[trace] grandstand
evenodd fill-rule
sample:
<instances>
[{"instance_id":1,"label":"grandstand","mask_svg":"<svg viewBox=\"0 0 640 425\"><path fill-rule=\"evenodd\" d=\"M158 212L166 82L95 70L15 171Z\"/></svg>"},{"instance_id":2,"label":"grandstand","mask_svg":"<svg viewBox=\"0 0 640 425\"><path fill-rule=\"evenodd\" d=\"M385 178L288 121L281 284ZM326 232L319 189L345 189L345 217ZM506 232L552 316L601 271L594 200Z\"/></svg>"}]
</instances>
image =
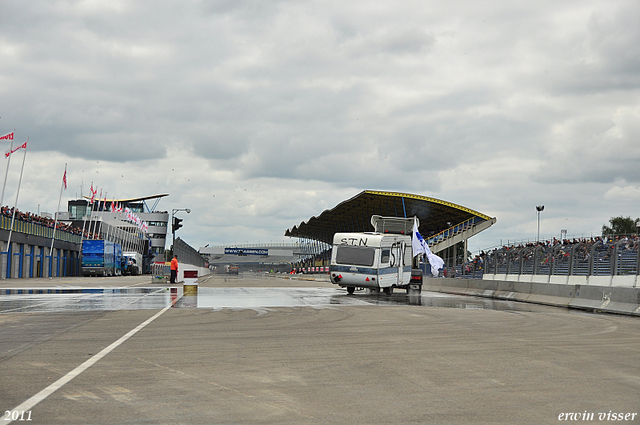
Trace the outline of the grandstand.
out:
<instances>
[{"instance_id":1,"label":"grandstand","mask_svg":"<svg viewBox=\"0 0 640 425\"><path fill-rule=\"evenodd\" d=\"M444 252L444 256L453 266L465 259L466 245L469 238L496 223L496 219L466 207L434 198L419 195L396 192L384 192L367 190L308 220L285 231L285 236L297 238L298 242L286 246L244 246L243 255L238 255L239 247L200 248L199 252L208 256L210 264L217 265L236 263L245 268L256 268L279 265L289 265L290 268L321 269L328 266L333 235L338 232L374 232L370 220L373 215L408 218L416 216L420 223L419 231L427 240L434 253ZM245 249L267 249L267 252L250 252ZM464 245L459 255L457 251L460 243Z\"/></svg>"},{"instance_id":2,"label":"grandstand","mask_svg":"<svg viewBox=\"0 0 640 425\"><path fill-rule=\"evenodd\" d=\"M328 252L333 242L333 234L340 232L374 232L370 219L374 215L408 218L416 216L420 221L419 232L428 242L432 251L441 255L450 266L456 266L466 260L467 244L468 239L496 223L496 219L466 207L434 198L419 195L396 192L384 192L367 190L308 220L287 230L284 236L297 237L304 243L314 247L314 264L328 262ZM463 247L458 254L458 246L462 242Z\"/></svg>"},{"instance_id":3,"label":"grandstand","mask_svg":"<svg viewBox=\"0 0 640 425\"><path fill-rule=\"evenodd\" d=\"M454 266L465 260L466 245L469 238L496 223L496 219L466 207L434 198L419 195L396 192L384 192L367 190L308 220L285 231L285 236L297 238L298 242L292 244L269 246L246 245L242 247L210 247L200 248L199 252L207 256L210 264L219 267L230 264L238 264L241 269L288 269L322 270L329 265L331 247L333 242L333 235L338 232L374 232L370 220L373 215L408 218L416 216L420 223L419 231L427 240L434 253L444 252L444 257ZM464 244L464 249L457 250L460 243Z\"/></svg>"},{"instance_id":4,"label":"grandstand","mask_svg":"<svg viewBox=\"0 0 640 425\"><path fill-rule=\"evenodd\" d=\"M80 251L81 231L60 222L56 223L55 240L54 238L54 220L49 217L29 213L19 212L16 208L13 216L14 210L3 206L0 215L0 275L1 279L10 278L19 278L51 276L78 276L80 268ZM50 249L53 239L53 250Z\"/></svg>"}]
</instances>

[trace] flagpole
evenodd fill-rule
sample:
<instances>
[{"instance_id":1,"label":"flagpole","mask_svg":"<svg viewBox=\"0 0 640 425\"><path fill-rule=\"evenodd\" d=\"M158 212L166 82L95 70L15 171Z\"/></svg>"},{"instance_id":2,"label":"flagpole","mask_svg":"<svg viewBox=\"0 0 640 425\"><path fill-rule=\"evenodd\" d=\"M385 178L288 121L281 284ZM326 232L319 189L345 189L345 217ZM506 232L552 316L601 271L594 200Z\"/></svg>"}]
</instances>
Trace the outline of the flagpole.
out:
<instances>
[{"instance_id":1,"label":"flagpole","mask_svg":"<svg viewBox=\"0 0 640 425\"><path fill-rule=\"evenodd\" d=\"M2 193L0 196L0 206L1 208L4 198L4 197L6 185L8 173L10 163L11 155L9 155L7 162L3 186ZM11 140L11 143L9 152L13 151L12 150L13 144L13 140Z\"/></svg>"},{"instance_id":2,"label":"flagpole","mask_svg":"<svg viewBox=\"0 0 640 425\"><path fill-rule=\"evenodd\" d=\"M100 227L101 231L104 224L106 222L105 219L108 215L109 214L105 215L104 212L108 212L107 209L107 193L105 190L105 196L103 206L103 210L101 226ZM109 234L109 228L108 225L106 231L105 235L104 240L108 240Z\"/></svg>"},{"instance_id":3,"label":"flagpole","mask_svg":"<svg viewBox=\"0 0 640 425\"><path fill-rule=\"evenodd\" d=\"M93 201L91 203L91 211L90 226L89 230L91 239L95 239L94 235L95 231L96 226L97 228L97 223L93 222L93 231L91 226L93 219L93 210L95 202L95 195L97 192L97 188L96 188L93 195L92 196ZM98 210L99 208L99 200L98 198Z\"/></svg>"},{"instance_id":4,"label":"flagpole","mask_svg":"<svg viewBox=\"0 0 640 425\"><path fill-rule=\"evenodd\" d=\"M98 222L96 222L96 228L98 236L98 239L102 239L102 235L101 234L104 217L101 213L99 219L100 217L99 228L98 226ZM100 210L100 201L99 199L98 205L98 209L100 213L104 212ZM102 208L104 209L104 201L103 204ZM106 191L105 194L105 198L103 199L106 199Z\"/></svg>"},{"instance_id":5,"label":"flagpole","mask_svg":"<svg viewBox=\"0 0 640 425\"><path fill-rule=\"evenodd\" d=\"M64 178L61 183L61 187L59 197L58 205L55 214L53 233L52 238L50 250L50 268L49 266L50 276L48 277L52 278L52 274L53 252L53 248L54 244L58 218L58 212L59 212L62 193L64 186ZM65 163L65 176L66 178L67 163Z\"/></svg>"},{"instance_id":6,"label":"flagpole","mask_svg":"<svg viewBox=\"0 0 640 425\"><path fill-rule=\"evenodd\" d=\"M81 234L81 245L82 245L84 238L84 233L86 225L86 209L83 214L83 226ZM93 185L91 185L91 190L92 192ZM81 191L81 199L82 197L82 189Z\"/></svg>"},{"instance_id":7,"label":"flagpole","mask_svg":"<svg viewBox=\"0 0 640 425\"><path fill-rule=\"evenodd\" d=\"M111 227L110 223L109 226L108 225L107 230L105 240L109 240L109 235ZM111 213L110 211L109 215ZM113 202L112 205L113 207Z\"/></svg>"},{"instance_id":8,"label":"flagpole","mask_svg":"<svg viewBox=\"0 0 640 425\"><path fill-rule=\"evenodd\" d=\"M27 150L25 145L23 159L20 176L19 183L17 189L16 197L13 210L12 215L10 230L7 243L7 270L10 270L10 263L11 259L9 256L11 241L12 233L15 220L15 213L16 213L19 194L23 172L26 156ZM26 145L29 139L27 139ZM5 277L3 273L3 278Z\"/></svg>"},{"instance_id":9,"label":"flagpole","mask_svg":"<svg viewBox=\"0 0 640 425\"><path fill-rule=\"evenodd\" d=\"M7 179L10 161L11 155L9 155L7 162L4 180L2 192L0 196L0 209L2 208L3 204L5 190ZM8 246L7 244L7 265L9 265L9 259L8 255L9 251ZM11 142L9 152L13 151L12 150L13 144L13 139L11 139ZM2 274L2 279L4 279L6 275ZM14 128L14 132L15 134L15 130Z\"/></svg>"},{"instance_id":10,"label":"flagpole","mask_svg":"<svg viewBox=\"0 0 640 425\"><path fill-rule=\"evenodd\" d=\"M89 226L88 230L89 234L88 239L94 239L93 236L92 228L93 220L93 211L95 200L94 198L90 203L90 211ZM93 194L92 197L93 199Z\"/></svg>"},{"instance_id":11,"label":"flagpole","mask_svg":"<svg viewBox=\"0 0 640 425\"><path fill-rule=\"evenodd\" d=\"M93 222L92 239L96 239L95 235L97 230L98 222L98 215L96 215L96 218ZM94 200L94 205L96 208L96 212L99 212L100 206L100 200L98 199L96 203Z\"/></svg>"},{"instance_id":12,"label":"flagpole","mask_svg":"<svg viewBox=\"0 0 640 425\"><path fill-rule=\"evenodd\" d=\"M101 205L101 201L102 200L98 199L97 204L97 213L96 219L94 223L94 239L100 239L100 236L98 228L101 217L99 213L102 211L100 211ZM97 237L95 236L97 233Z\"/></svg>"},{"instance_id":13,"label":"flagpole","mask_svg":"<svg viewBox=\"0 0 640 425\"><path fill-rule=\"evenodd\" d=\"M93 202L94 201L90 200L89 205L89 221L88 230L87 228L88 235L87 239L92 239L91 229L92 221Z\"/></svg>"},{"instance_id":14,"label":"flagpole","mask_svg":"<svg viewBox=\"0 0 640 425\"><path fill-rule=\"evenodd\" d=\"M81 233L81 245L82 245L84 238L84 232L86 224L86 210L85 213L83 215L83 227Z\"/></svg>"},{"instance_id":15,"label":"flagpole","mask_svg":"<svg viewBox=\"0 0 640 425\"><path fill-rule=\"evenodd\" d=\"M94 233L96 233L98 239L102 239L102 235L101 234L103 217L101 213L103 212L104 206L104 202L101 208L101 201L99 198L98 203L98 210L99 216L98 214L96 222L95 224ZM105 200L106 198L106 191L105 193ZM101 197L102 195L102 189L101 191Z\"/></svg>"}]
</instances>

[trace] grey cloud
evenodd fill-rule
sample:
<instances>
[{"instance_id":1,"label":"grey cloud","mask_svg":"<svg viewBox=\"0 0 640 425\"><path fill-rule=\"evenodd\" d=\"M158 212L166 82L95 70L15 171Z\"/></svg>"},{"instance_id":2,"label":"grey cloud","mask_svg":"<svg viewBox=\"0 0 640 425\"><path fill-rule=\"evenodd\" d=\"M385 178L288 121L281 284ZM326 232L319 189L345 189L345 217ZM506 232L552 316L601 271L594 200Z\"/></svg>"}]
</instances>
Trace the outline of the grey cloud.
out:
<instances>
[{"instance_id":1,"label":"grey cloud","mask_svg":"<svg viewBox=\"0 0 640 425\"><path fill-rule=\"evenodd\" d=\"M34 1L4 1L0 19L0 124L32 138L34 151L82 165L90 175L96 161L110 161L112 168L130 168L132 156L145 164L136 195L173 190L171 202L189 201L194 222L198 208L226 215L218 221L249 223L233 231L260 234L297 214L318 214L328 201L328 208L366 188L400 190L436 196L471 207L486 205L503 215L511 230L517 228L522 208L535 201L529 194L553 193L552 202L561 203L567 192L604 193L611 182L632 191L638 177L640 26L640 6L634 2L614 0L524 3L501 1L492 3L436 1L417 6L411 3L210 1L170 2L121 0L112 2ZM278 195L249 204L246 199L229 206L225 186L268 181L258 192ZM179 151L179 177L164 173ZM193 180L206 178L207 184L194 189ZM289 192L301 200L291 207ZM322 187L321 194L306 194ZM256 220L257 210L267 214ZM202 237L204 227L192 237Z\"/></svg>"},{"instance_id":2,"label":"grey cloud","mask_svg":"<svg viewBox=\"0 0 640 425\"><path fill-rule=\"evenodd\" d=\"M559 120L557 125L558 133L552 137L555 148L547 151L536 179L548 183L582 183L586 182L605 183L612 183L620 179L629 182L640 183L640 145L638 141L640 137L640 108L635 105L625 106L629 101L617 96L617 100L625 100L620 106L613 103L600 108L592 108L593 112L584 112L583 116Z\"/></svg>"},{"instance_id":3,"label":"grey cloud","mask_svg":"<svg viewBox=\"0 0 640 425\"><path fill-rule=\"evenodd\" d=\"M595 62L604 71L610 74L613 79L609 80L615 85L626 83L636 88L640 86L640 28L637 24L640 20L640 5L636 2L630 2L619 8L614 8L612 12L602 14L594 13L591 17L588 24L588 45L594 57L586 59ZM617 84L615 80L620 80Z\"/></svg>"},{"instance_id":4,"label":"grey cloud","mask_svg":"<svg viewBox=\"0 0 640 425\"><path fill-rule=\"evenodd\" d=\"M435 37L426 30L414 24L380 28L374 28L364 33L355 34L345 41L341 47L345 49L354 57L376 55L383 53L387 55L398 55L421 54L425 53L435 45Z\"/></svg>"}]
</instances>

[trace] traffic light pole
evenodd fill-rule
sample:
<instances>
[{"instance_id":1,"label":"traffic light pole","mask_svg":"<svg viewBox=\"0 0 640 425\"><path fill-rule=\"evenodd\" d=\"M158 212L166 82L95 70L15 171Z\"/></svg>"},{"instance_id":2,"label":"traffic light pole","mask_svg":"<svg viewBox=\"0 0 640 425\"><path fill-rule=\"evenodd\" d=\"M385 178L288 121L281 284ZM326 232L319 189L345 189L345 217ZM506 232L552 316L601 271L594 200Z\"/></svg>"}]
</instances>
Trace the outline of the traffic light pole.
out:
<instances>
[{"instance_id":1,"label":"traffic light pole","mask_svg":"<svg viewBox=\"0 0 640 425\"><path fill-rule=\"evenodd\" d=\"M179 218L175 217L175 213L181 211L185 211L188 215L191 211L191 210L187 208L182 208L184 209L172 209L172 215L171 213L172 219L172 235L173 237L171 249L173 255L173 251L175 242L175 234L176 230L183 226L179 223L183 221L184 220Z\"/></svg>"}]
</instances>

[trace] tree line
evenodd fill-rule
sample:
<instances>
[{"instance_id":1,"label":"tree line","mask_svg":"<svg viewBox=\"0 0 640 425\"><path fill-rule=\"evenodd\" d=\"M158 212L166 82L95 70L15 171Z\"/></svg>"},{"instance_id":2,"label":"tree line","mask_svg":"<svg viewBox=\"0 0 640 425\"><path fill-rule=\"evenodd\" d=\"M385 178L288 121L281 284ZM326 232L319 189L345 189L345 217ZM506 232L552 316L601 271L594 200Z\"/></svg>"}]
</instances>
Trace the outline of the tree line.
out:
<instances>
[{"instance_id":1,"label":"tree line","mask_svg":"<svg viewBox=\"0 0 640 425\"><path fill-rule=\"evenodd\" d=\"M637 234L640 226L640 218L634 220L630 217L624 217L620 216L610 218L609 225L602 225L602 235L607 236L626 235Z\"/></svg>"}]
</instances>

